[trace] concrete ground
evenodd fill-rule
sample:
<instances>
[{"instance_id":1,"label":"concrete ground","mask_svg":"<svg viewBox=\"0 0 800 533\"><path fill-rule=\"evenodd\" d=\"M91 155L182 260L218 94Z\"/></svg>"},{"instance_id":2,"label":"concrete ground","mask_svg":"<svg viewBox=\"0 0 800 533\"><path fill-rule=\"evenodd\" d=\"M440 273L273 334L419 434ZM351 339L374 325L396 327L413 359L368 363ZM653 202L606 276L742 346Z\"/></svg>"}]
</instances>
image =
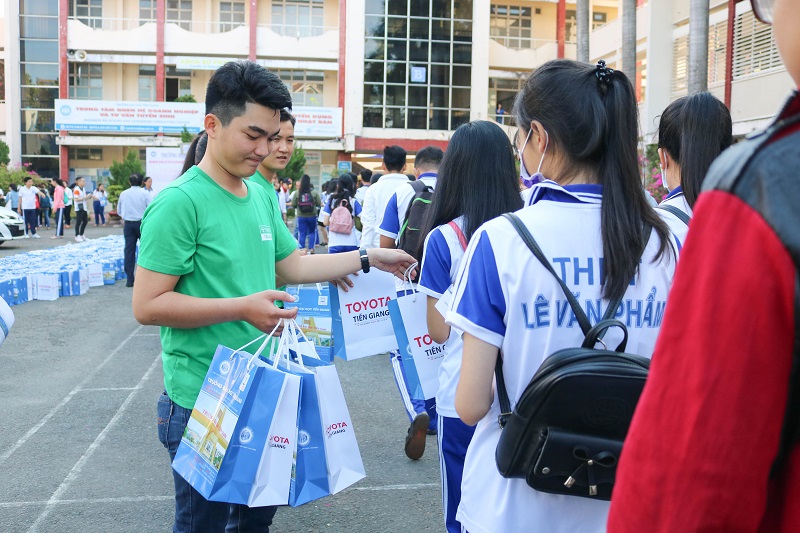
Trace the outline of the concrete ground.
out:
<instances>
[{"instance_id":1,"label":"concrete ground","mask_svg":"<svg viewBox=\"0 0 800 533\"><path fill-rule=\"evenodd\" d=\"M13 308L17 320L6 343L0 347L0 418L4 423L0 438L0 533L87 533L171 531L173 509L173 487L168 455L156 438L155 400L163 389L158 328L138 325L131 314L131 290L118 281L116 285L93 288L85 295L48 302L32 301ZM408 421L393 381L388 356L376 356L356 361L336 363L354 424L368 477L342 493L295 508L280 508L271 532L418 532L443 531L436 437L428 437L427 450L421 461L409 461L402 452ZM29 239L0 247L0 256L58 242L48 239ZM90 228L86 229L89 237L121 232L121 228Z\"/></svg>"}]
</instances>

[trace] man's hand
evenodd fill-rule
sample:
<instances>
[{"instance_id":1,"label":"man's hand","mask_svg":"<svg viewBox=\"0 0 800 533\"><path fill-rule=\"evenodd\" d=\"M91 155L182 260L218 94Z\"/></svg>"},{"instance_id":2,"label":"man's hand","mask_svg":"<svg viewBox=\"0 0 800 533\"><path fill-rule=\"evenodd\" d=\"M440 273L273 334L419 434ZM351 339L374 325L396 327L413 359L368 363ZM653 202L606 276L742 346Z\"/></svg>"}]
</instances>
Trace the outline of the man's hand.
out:
<instances>
[{"instance_id":1,"label":"man's hand","mask_svg":"<svg viewBox=\"0 0 800 533\"><path fill-rule=\"evenodd\" d=\"M407 272L410 279L416 279L416 267L410 270L408 269L418 261L402 250L397 249L375 248L368 250L368 254L370 266L393 274L398 278L403 279Z\"/></svg>"},{"instance_id":2,"label":"man's hand","mask_svg":"<svg viewBox=\"0 0 800 533\"><path fill-rule=\"evenodd\" d=\"M286 292L267 290L247 296L242 298L242 319L249 323L263 332L268 333L272 331L281 319L293 319L297 316L298 308L288 310L279 308L275 304L276 300L292 302L294 298ZM280 335L283 327L281 326L276 330L275 335Z\"/></svg>"}]
</instances>

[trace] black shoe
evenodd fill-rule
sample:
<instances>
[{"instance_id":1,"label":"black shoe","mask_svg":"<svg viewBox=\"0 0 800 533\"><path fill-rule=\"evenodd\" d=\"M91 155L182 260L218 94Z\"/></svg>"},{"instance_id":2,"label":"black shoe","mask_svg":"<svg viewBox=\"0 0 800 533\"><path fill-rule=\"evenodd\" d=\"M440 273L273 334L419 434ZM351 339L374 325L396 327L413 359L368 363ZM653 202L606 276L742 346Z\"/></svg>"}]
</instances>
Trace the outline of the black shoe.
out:
<instances>
[{"instance_id":1,"label":"black shoe","mask_svg":"<svg viewBox=\"0 0 800 533\"><path fill-rule=\"evenodd\" d=\"M437 430L435 429L428 429L427 431L427 435L432 436L436 436L437 434Z\"/></svg>"},{"instance_id":2,"label":"black shoe","mask_svg":"<svg viewBox=\"0 0 800 533\"><path fill-rule=\"evenodd\" d=\"M407 457L413 460L418 460L423 456L426 442L426 436L430 420L429 415L425 412L416 415L413 421L411 422L405 442L405 453Z\"/></svg>"},{"instance_id":3,"label":"black shoe","mask_svg":"<svg viewBox=\"0 0 800 533\"><path fill-rule=\"evenodd\" d=\"M132 282L126 282L126 287L133 287L134 285L134 283Z\"/></svg>"}]
</instances>

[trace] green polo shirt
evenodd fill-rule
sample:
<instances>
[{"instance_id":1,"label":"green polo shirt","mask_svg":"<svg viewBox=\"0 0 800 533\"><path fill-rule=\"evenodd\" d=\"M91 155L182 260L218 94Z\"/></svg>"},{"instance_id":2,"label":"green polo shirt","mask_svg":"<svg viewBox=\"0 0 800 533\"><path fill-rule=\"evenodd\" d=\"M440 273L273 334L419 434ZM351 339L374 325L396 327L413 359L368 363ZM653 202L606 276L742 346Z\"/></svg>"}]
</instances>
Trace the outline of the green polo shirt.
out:
<instances>
[{"instance_id":1,"label":"green polo shirt","mask_svg":"<svg viewBox=\"0 0 800 533\"><path fill-rule=\"evenodd\" d=\"M275 288L275 263L289 256L296 248L296 243L283 222L274 192L246 180L247 196L240 198L223 189L195 165L157 195L146 211L142 220L138 264L149 270L179 277L175 292L201 298L233 298ZM162 356L166 391L174 402L185 408L193 407L216 349L219 344L235 349L251 341L262 333L243 320L190 329L161 327ZM257 344L249 348L252 354Z\"/></svg>"}]
</instances>

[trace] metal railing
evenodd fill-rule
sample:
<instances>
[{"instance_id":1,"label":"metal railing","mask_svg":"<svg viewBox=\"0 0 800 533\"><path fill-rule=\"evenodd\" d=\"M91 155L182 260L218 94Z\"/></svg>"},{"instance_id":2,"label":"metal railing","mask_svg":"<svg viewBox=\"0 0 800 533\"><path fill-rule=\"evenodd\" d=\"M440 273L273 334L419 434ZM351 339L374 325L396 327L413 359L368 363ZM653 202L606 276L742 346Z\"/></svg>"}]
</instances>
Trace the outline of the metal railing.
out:
<instances>
[{"instance_id":1,"label":"metal railing","mask_svg":"<svg viewBox=\"0 0 800 533\"><path fill-rule=\"evenodd\" d=\"M320 36L329 32L338 30L338 27L313 25L280 24L259 24L258 28L266 28L278 34L283 36L299 38L314 37Z\"/></svg>"},{"instance_id":2,"label":"metal railing","mask_svg":"<svg viewBox=\"0 0 800 533\"><path fill-rule=\"evenodd\" d=\"M146 24L156 24L156 19L136 18L87 17L83 16L73 16L69 19L76 20L89 27L94 29L108 31L122 31L134 29L142 26ZM223 33L245 25L245 22L211 21L183 21L166 19L165 23L168 25L176 25L188 31L200 33Z\"/></svg>"}]
</instances>

